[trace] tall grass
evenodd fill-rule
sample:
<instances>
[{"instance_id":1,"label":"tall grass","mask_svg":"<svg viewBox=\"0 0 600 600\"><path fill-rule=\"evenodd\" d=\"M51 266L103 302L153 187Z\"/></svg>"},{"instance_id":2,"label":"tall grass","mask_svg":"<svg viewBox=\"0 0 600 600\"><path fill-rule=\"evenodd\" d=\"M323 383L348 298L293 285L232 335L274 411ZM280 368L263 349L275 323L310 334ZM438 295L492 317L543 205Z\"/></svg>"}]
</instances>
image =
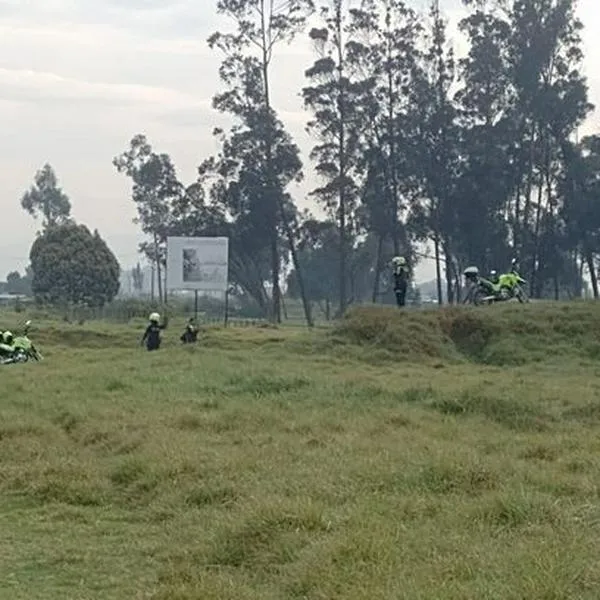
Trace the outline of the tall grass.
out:
<instances>
[{"instance_id":1,"label":"tall grass","mask_svg":"<svg viewBox=\"0 0 600 600\"><path fill-rule=\"evenodd\" d=\"M598 500L599 364L594 349L600 320L594 304L529 309L400 313L361 308L331 330L207 328L196 347L179 347L176 333L185 321L175 317L159 353L147 353L136 344L143 321L126 326L98 322L82 325L39 320L32 336L46 354L45 362L0 369L0 598L42 600L59 598L154 599L334 599L597 598L600 573L596 553L600 515Z\"/></svg>"}]
</instances>

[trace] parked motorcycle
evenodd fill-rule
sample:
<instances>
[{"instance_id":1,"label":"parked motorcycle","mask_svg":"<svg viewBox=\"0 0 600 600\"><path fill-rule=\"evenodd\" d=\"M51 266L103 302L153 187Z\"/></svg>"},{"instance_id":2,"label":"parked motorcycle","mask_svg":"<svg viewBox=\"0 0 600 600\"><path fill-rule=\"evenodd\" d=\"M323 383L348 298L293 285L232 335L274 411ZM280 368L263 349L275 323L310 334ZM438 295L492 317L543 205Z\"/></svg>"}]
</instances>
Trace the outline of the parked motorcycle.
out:
<instances>
[{"instance_id":1,"label":"parked motorcycle","mask_svg":"<svg viewBox=\"0 0 600 600\"><path fill-rule=\"evenodd\" d=\"M37 362L43 360L43 356L35 346L28 336L31 324L31 321L27 321L21 335L15 336L10 347L10 351L6 351L0 355L0 365L4 365L20 363L24 363L32 360Z\"/></svg>"},{"instance_id":2,"label":"parked motorcycle","mask_svg":"<svg viewBox=\"0 0 600 600\"><path fill-rule=\"evenodd\" d=\"M477 267L474 266L466 268L463 274L467 282L468 288L464 303L477 305L488 304L516 299L521 303L525 303L530 302L523 286L526 284L526 280L522 278L518 272L516 259L513 259L510 272L502 274L494 281L481 276Z\"/></svg>"}]
</instances>

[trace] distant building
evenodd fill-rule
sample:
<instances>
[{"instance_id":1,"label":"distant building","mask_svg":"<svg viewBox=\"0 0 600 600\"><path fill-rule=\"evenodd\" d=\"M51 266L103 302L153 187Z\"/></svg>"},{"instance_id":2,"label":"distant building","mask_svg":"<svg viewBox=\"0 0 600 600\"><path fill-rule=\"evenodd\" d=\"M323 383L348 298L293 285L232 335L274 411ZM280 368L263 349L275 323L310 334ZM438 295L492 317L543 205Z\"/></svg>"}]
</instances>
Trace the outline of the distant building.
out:
<instances>
[{"instance_id":1,"label":"distant building","mask_svg":"<svg viewBox=\"0 0 600 600\"><path fill-rule=\"evenodd\" d=\"M4 293L0 293L0 306L7 306L14 305L18 300L23 301L27 301L28 297L24 295Z\"/></svg>"}]
</instances>

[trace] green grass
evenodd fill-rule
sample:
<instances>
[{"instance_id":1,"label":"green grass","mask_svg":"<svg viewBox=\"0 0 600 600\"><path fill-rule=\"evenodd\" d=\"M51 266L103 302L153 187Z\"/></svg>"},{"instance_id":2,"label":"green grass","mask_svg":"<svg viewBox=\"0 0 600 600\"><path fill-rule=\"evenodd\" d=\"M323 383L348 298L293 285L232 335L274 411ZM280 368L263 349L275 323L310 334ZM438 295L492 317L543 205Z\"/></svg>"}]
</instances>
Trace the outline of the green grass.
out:
<instances>
[{"instance_id":1,"label":"green grass","mask_svg":"<svg viewBox=\"0 0 600 600\"><path fill-rule=\"evenodd\" d=\"M386 599L597 599L599 586L600 482L600 306L578 304L510 306L478 310L399 311L359 308L334 327L309 332L301 328L207 329L198 347L181 349L175 341L184 323L174 322L160 353L146 353L138 345L141 321L124 327L94 321L81 326L41 321L31 335L47 357L43 363L0 368L0 599L207 600L282 599L343 600Z\"/></svg>"}]
</instances>

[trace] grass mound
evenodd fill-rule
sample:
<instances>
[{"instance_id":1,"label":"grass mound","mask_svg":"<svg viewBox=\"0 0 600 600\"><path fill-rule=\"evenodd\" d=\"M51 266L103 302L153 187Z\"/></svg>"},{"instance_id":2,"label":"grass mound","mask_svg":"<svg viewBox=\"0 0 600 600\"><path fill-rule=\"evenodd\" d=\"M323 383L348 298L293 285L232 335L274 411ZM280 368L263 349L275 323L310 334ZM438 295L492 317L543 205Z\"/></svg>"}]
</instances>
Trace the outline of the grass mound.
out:
<instances>
[{"instance_id":1,"label":"grass mound","mask_svg":"<svg viewBox=\"0 0 600 600\"><path fill-rule=\"evenodd\" d=\"M353 343L387 350L399 355L404 355L408 357L449 357L454 355L454 348L441 328L438 314L433 311L413 311L401 312L388 307L366 307L362 306L351 309L343 320L336 325L333 334Z\"/></svg>"},{"instance_id":2,"label":"grass mound","mask_svg":"<svg viewBox=\"0 0 600 600\"><path fill-rule=\"evenodd\" d=\"M581 302L577 303L535 303L525 306L516 304L475 308L467 307L451 307L438 310L416 311L402 311L389 307L362 306L351 309L346 316L334 329L334 335L350 343L392 353L395 359L418 361L425 359L467 360L487 365L504 366L546 361L565 356L587 359L600 358L600 307L593 303Z\"/></svg>"}]
</instances>

